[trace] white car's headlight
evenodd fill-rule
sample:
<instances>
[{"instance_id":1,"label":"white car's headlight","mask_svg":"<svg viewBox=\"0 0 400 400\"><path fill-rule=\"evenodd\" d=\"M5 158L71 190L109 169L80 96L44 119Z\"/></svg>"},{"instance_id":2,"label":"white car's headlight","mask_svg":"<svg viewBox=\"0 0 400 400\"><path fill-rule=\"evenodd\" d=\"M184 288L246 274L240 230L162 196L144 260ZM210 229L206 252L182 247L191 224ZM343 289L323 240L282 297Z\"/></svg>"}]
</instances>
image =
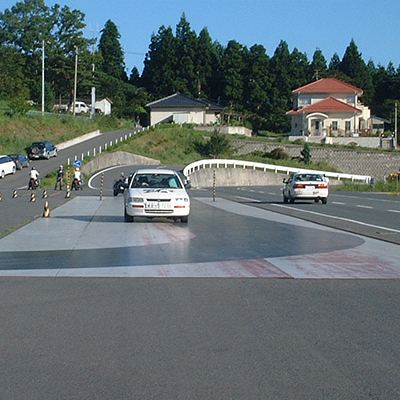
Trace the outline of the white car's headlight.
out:
<instances>
[{"instance_id":1,"label":"white car's headlight","mask_svg":"<svg viewBox=\"0 0 400 400\"><path fill-rule=\"evenodd\" d=\"M129 197L128 199L128 203L143 203L144 201L144 199L143 198L133 197Z\"/></svg>"}]
</instances>

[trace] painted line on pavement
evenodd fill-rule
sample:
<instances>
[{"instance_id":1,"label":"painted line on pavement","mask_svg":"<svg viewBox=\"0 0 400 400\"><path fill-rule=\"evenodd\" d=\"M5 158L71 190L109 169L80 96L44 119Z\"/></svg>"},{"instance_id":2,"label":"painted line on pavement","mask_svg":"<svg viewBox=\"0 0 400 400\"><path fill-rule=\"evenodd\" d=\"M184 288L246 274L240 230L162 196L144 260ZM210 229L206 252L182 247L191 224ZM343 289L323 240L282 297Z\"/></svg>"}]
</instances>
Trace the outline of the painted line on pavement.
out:
<instances>
[{"instance_id":1,"label":"painted line on pavement","mask_svg":"<svg viewBox=\"0 0 400 400\"><path fill-rule=\"evenodd\" d=\"M398 233L400 233L400 230L370 224L350 219L346 218L328 215L311 211L307 211L299 209L295 209L296 211L306 213L312 214L324 217L329 218L340 220L353 223L378 229L382 229L393 232ZM292 207L272 203L271 206L274 206L282 208L294 210L293 209Z\"/></svg>"},{"instance_id":2,"label":"painted line on pavement","mask_svg":"<svg viewBox=\"0 0 400 400\"><path fill-rule=\"evenodd\" d=\"M241 196L236 196L237 198L253 202L259 203L262 201L255 199L249 198Z\"/></svg>"}]
</instances>

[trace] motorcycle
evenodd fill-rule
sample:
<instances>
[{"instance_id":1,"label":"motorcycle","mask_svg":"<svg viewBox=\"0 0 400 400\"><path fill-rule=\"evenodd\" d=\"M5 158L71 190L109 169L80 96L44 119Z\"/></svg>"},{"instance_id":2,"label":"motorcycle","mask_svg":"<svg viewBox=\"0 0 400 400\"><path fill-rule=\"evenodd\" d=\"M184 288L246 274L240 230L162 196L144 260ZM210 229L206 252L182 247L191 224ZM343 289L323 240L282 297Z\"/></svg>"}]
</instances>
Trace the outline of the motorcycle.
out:
<instances>
[{"instance_id":1,"label":"motorcycle","mask_svg":"<svg viewBox=\"0 0 400 400\"><path fill-rule=\"evenodd\" d=\"M73 182L72 183L72 189L78 190L80 190L78 189L83 190L83 182L77 178L74 178Z\"/></svg>"},{"instance_id":2,"label":"motorcycle","mask_svg":"<svg viewBox=\"0 0 400 400\"><path fill-rule=\"evenodd\" d=\"M39 181L38 179L30 178L29 181L28 186L28 190L36 190L39 186Z\"/></svg>"},{"instance_id":3,"label":"motorcycle","mask_svg":"<svg viewBox=\"0 0 400 400\"><path fill-rule=\"evenodd\" d=\"M113 192L114 196L116 196L120 193L122 193L123 194L128 185L127 179L125 178L120 178L120 179L114 182L113 188Z\"/></svg>"}]
</instances>

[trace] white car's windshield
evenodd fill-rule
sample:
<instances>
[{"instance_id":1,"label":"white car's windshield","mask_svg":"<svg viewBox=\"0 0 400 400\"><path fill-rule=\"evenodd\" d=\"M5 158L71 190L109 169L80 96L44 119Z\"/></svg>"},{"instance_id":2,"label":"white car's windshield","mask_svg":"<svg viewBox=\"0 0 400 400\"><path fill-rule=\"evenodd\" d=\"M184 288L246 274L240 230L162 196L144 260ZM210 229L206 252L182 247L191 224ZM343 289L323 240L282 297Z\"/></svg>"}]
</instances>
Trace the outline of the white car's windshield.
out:
<instances>
[{"instance_id":1,"label":"white car's windshield","mask_svg":"<svg viewBox=\"0 0 400 400\"><path fill-rule=\"evenodd\" d=\"M131 185L132 188L144 188L148 187L155 188L182 188L181 182L179 180L175 175L158 173L151 174L147 173L145 174L136 174L133 179Z\"/></svg>"}]
</instances>

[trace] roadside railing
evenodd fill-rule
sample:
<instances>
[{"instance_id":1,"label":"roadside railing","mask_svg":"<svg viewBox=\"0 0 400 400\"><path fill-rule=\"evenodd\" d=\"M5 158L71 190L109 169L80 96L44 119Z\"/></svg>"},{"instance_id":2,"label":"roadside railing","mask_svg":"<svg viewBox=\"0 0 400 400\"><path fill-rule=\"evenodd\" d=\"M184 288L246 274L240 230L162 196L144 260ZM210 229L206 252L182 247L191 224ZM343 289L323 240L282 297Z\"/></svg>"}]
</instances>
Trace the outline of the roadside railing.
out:
<instances>
[{"instance_id":1,"label":"roadside railing","mask_svg":"<svg viewBox=\"0 0 400 400\"><path fill-rule=\"evenodd\" d=\"M185 167L183 171L184 175L188 177L195 172L207 168L235 168L259 170L266 172L283 173L288 175L292 173L316 173L323 174L330 179L335 179L340 180L347 179L353 181L361 181L365 183L371 183L371 176L351 174L347 174L332 172L320 171L308 169L289 167L245 161L221 159L211 159L207 160L202 160L192 163Z\"/></svg>"},{"instance_id":2,"label":"roadside railing","mask_svg":"<svg viewBox=\"0 0 400 400\"><path fill-rule=\"evenodd\" d=\"M124 141L141 132L150 128L146 127L141 127L135 129L130 132L123 134L119 137L109 141L105 142L104 145L98 146L80 154L77 154L73 157L67 159L67 164L73 163L73 161L78 160L83 161L87 157L94 157L101 154L105 150ZM61 145L56 145L61 149L63 149L86 140L90 137L85 138L85 134L84 136L74 139ZM96 136L98 135L94 135L89 138Z\"/></svg>"}]
</instances>

